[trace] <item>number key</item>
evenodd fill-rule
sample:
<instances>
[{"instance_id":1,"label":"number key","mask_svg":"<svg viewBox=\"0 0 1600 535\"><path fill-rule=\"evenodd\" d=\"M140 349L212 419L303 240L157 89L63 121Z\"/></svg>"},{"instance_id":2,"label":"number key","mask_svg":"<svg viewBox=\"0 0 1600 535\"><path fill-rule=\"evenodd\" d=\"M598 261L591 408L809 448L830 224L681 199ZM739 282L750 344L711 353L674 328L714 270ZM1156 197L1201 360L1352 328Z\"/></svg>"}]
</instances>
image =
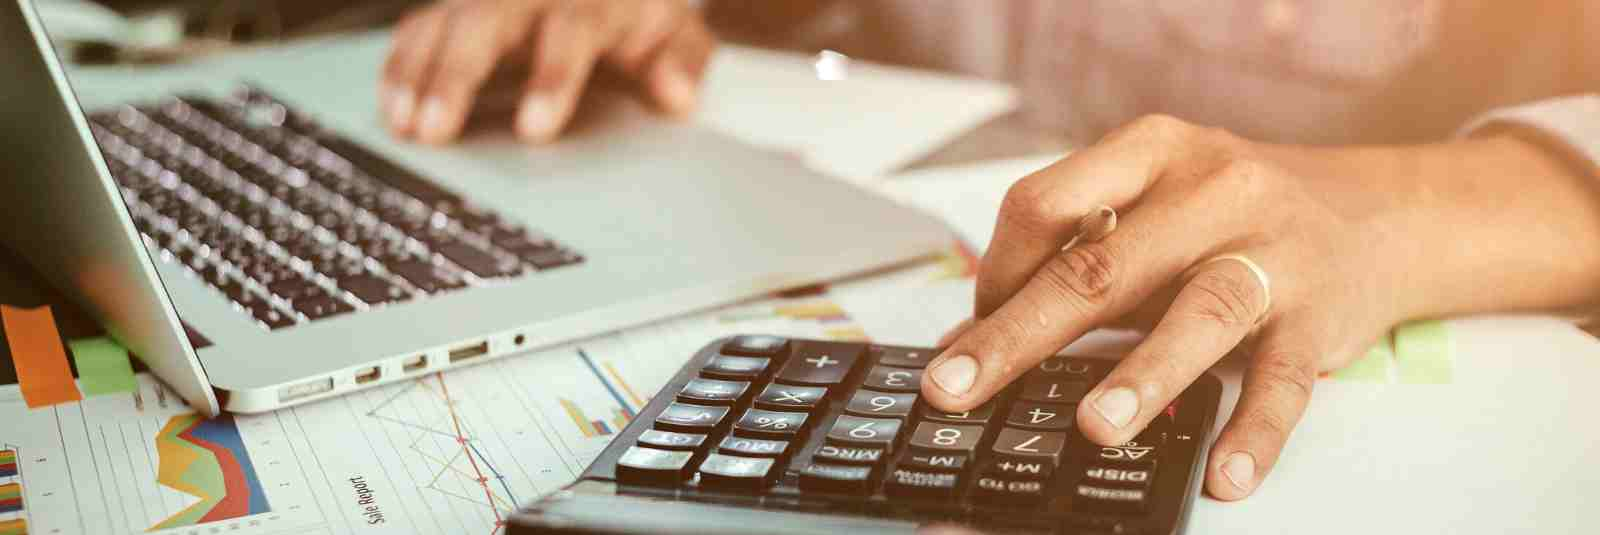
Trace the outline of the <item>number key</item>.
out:
<instances>
[{"instance_id":1,"label":"number key","mask_svg":"<svg viewBox=\"0 0 1600 535\"><path fill-rule=\"evenodd\" d=\"M1077 378L1034 375L1025 379L1021 397L1027 400L1060 403L1078 403L1090 389L1089 383Z\"/></svg>"},{"instance_id":2,"label":"number key","mask_svg":"<svg viewBox=\"0 0 1600 535\"><path fill-rule=\"evenodd\" d=\"M856 445L882 449L887 453L893 454L892 448L902 423L899 419L870 418L845 415L839 417L827 435L829 442L838 445Z\"/></svg>"},{"instance_id":3,"label":"number key","mask_svg":"<svg viewBox=\"0 0 1600 535\"><path fill-rule=\"evenodd\" d=\"M1076 405L1071 405L1022 401L1015 404L1011 410L1006 420L1007 425L1015 427L1051 431L1063 431L1074 427Z\"/></svg>"},{"instance_id":4,"label":"number key","mask_svg":"<svg viewBox=\"0 0 1600 535\"><path fill-rule=\"evenodd\" d=\"M904 369L881 366L872 368L862 386L866 388L883 392L916 392L920 391L923 370Z\"/></svg>"},{"instance_id":5,"label":"number key","mask_svg":"<svg viewBox=\"0 0 1600 535\"><path fill-rule=\"evenodd\" d=\"M759 409L749 409L734 426L735 434L744 437L783 440L789 440L798 435L808 417L806 413L771 411Z\"/></svg>"},{"instance_id":6,"label":"number key","mask_svg":"<svg viewBox=\"0 0 1600 535\"><path fill-rule=\"evenodd\" d=\"M1017 429L1005 428L999 434L992 447L994 453L1008 459L1028 461L1042 461L1057 465L1066 441L1067 433L1025 431Z\"/></svg>"},{"instance_id":7,"label":"number key","mask_svg":"<svg viewBox=\"0 0 1600 535\"><path fill-rule=\"evenodd\" d=\"M946 424L930 422L923 422L917 427L910 440L910 445L915 448L924 450L970 454L974 452L983 435L984 427L980 426Z\"/></svg>"},{"instance_id":8,"label":"number key","mask_svg":"<svg viewBox=\"0 0 1600 535\"><path fill-rule=\"evenodd\" d=\"M924 404L921 410L921 418L930 421L953 424L985 424L992 418L995 408L995 403L990 401L974 409L965 412L953 413L942 412L935 408Z\"/></svg>"},{"instance_id":9,"label":"number key","mask_svg":"<svg viewBox=\"0 0 1600 535\"><path fill-rule=\"evenodd\" d=\"M912 393L898 394L890 394L875 392L867 390L858 390L847 405L846 412L850 414L861 416L889 417L902 418L908 416L917 398L917 394Z\"/></svg>"}]
</instances>

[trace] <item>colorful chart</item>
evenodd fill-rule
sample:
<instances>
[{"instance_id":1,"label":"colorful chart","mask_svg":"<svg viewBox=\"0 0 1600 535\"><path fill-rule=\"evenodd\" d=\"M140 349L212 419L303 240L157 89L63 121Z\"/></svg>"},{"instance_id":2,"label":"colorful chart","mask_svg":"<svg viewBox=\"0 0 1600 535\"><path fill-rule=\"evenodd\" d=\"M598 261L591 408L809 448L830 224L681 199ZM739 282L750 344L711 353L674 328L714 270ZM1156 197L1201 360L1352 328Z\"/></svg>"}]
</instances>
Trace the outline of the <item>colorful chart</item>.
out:
<instances>
[{"instance_id":1,"label":"colorful chart","mask_svg":"<svg viewBox=\"0 0 1600 535\"><path fill-rule=\"evenodd\" d=\"M632 419L645 402L609 362L598 364L581 348L575 351L595 380L602 385L613 400L617 403L617 407L613 408L610 420L592 419L575 403L569 399L559 398L560 405L585 438L591 438L611 435L625 427Z\"/></svg>"},{"instance_id":2,"label":"colorful chart","mask_svg":"<svg viewBox=\"0 0 1600 535\"><path fill-rule=\"evenodd\" d=\"M159 458L158 483L183 493L198 497L199 501L155 525L150 530L165 529L238 518L268 512L270 508L233 416L205 419L196 414L173 416L155 438Z\"/></svg>"}]
</instances>

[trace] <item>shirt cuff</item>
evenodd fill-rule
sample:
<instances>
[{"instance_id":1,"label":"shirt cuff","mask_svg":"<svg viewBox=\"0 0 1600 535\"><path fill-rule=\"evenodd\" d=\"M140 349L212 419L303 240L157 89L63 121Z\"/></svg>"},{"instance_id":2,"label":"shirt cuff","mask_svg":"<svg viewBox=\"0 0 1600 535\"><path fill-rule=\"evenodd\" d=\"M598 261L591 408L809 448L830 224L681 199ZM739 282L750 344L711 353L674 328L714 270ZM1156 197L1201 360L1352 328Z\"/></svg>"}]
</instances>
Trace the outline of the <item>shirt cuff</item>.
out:
<instances>
[{"instance_id":1,"label":"shirt cuff","mask_svg":"<svg viewBox=\"0 0 1600 535\"><path fill-rule=\"evenodd\" d=\"M1561 152L1570 160L1586 169L1591 175L1600 178L1600 94L1587 94L1548 99L1511 107L1492 110L1470 121L1456 133L1462 137L1498 127L1517 127L1540 135L1552 148Z\"/></svg>"}]
</instances>

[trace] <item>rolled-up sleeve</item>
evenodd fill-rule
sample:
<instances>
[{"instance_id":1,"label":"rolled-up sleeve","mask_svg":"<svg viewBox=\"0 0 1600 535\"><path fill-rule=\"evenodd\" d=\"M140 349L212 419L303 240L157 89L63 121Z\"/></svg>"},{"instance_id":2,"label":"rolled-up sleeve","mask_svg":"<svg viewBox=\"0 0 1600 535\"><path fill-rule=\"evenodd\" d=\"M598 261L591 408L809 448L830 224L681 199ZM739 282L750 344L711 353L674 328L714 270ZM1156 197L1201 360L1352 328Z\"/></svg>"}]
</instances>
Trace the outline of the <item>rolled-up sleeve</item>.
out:
<instances>
[{"instance_id":1,"label":"rolled-up sleeve","mask_svg":"<svg viewBox=\"0 0 1600 535\"><path fill-rule=\"evenodd\" d=\"M1549 99L1490 111L1472 120L1459 131L1460 135L1467 136L1500 128L1511 127L1535 134L1550 148L1560 152L1576 165L1586 168L1591 175L1600 178L1600 94L1586 94Z\"/></svg>"}]
</instances>

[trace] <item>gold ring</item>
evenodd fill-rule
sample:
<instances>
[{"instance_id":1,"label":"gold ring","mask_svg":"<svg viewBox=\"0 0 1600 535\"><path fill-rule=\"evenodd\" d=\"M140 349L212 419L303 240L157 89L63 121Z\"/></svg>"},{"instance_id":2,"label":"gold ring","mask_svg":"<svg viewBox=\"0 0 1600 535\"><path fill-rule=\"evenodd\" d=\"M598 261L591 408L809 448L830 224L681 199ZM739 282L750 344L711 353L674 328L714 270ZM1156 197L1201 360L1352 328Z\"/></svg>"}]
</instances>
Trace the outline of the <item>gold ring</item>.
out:
<instances>
[{"instance_id":1,"label":"gold ring","mask_svg":"<svg viewBox=\"0 0 1600 535\"><path fill-rule=\"evenodd\" d=\"M1240 262L1251 272L1261 287L1264 302L1260 318L1265 318L1271 306L1272 300L1270 278L1261 266L1246 256L1239 254L1223 254L1211 258L1197 265L1191 269L1191 273L1198 272L1201 267L1215 262L1232 260Z\"/></svg>"}]
</instances>

